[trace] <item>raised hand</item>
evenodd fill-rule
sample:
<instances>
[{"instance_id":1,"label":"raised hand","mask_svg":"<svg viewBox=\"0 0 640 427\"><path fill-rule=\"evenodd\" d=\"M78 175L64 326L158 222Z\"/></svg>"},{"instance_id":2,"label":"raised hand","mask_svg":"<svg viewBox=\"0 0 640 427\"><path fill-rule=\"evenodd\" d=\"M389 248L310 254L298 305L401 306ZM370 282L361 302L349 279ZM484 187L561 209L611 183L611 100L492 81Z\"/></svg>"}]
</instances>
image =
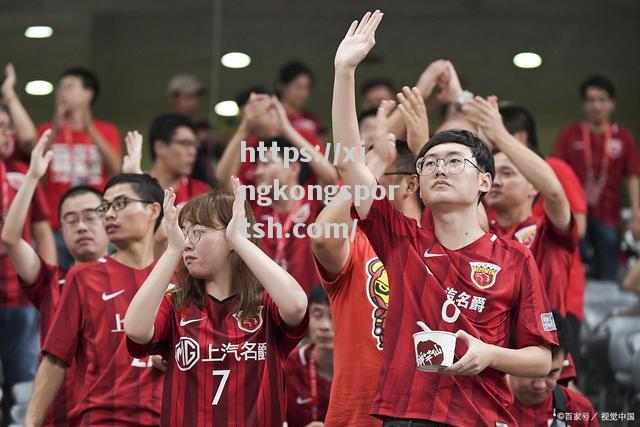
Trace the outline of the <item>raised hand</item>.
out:
<instances>
[{"instance_id":1,"label":"raised hand","mask_svg":"<svg viewBox=\"0 0 640 427\"><path fill-rule=\"evenodd\" d=\"M395 147L395 142L396 138L394 134L388 132L387 120L389 115L395 106L395 101L391 100L383 100L379 106L376 115L376 128L374 142L371 148L372 152L385 162L387 166L395 160L397 153Z\"/></svg>"},{"instance_id":2,"label":"raised hand","mask_svg":"<svg viewBox=\"0 0 640 427\"><path fill-rule=\"evenodd\" d=\"M410 89L406 85L397 96L400 103L398 108L401 112L407 128L407 134L408 144L414 152L418 152L412 148L414 147L418 150L429 140L429 126L426 108L422 95L417 87Z\"/></svg>"},{"instance_id":3,"label":"raised hand","mask_svg":"<svg viewBox=\"0 0 640 427\"><path fill-rule=\"evenodd\" d=\"M0 92L4 103L9 103L12 99L16 97L15 87L16 81L16 76L15 69L12 63L8 63L5 67L5 77L2 84L0 88Z\"/></svg>"},{"instance_id":4,"label":"raised hand","mask_svg":"<svg viewBox=\"0 0 640 427\"><path fill-rule=\"evenodd\" d=\"M462 107L462 111L465 116L489 141L495 143L498 139L499 132L506 132L497 104L497 99L494 95L486 100L476 95L476 97L465 102Z\"/></svg>"},{"instance_id":5,"label":"raised hand","mask_svg":"<svg viewBox=\"0 0 640 427\"><path fill-rule=\"evenodd\" d=\"M137 131L129 131L125 137L125 141L127 153L123 159L122 172L127 173L142 174L141 163L143 139L142 135Z\"/></svg>"},{"instance_id":6,"label":"raised hand","mask_svg":"<svg viewBox=\"0 0 640 427\"><path fill-rule=\"evenodd\" d=\"M285 108L276 96L271 96L272 106L275 110L277 114L279 125L280 130L283 135L286 136L288 131L294 128L293 127L287 115Z\"/></svg>"},{"instance_id":7,"label":"raised hand","mask_svg":"<svg viewBox=\"0 0 640 427\"><path fill-rule=\"evenodd\" d=\"M185 243L185 238L178 224L178 209L175 205L176 196L172 188L164 189L164 196L163 209L164 215L163 219L165 231L167 235L168 248L183 251Z\"/></svg>"},{"instance_id":8,"label":"raised hand","mask_svg":"<svg viewBox=\"0 0 640 427\"><path fill-rule=\"evenodd\" d=\"M428 98L431 94L434 88L440 79L448 70L447 61L441 59L430 63L420 76L416 85L420 93L423 98Z\"/></svg>"},{"instance_id":9,"label":"raised hand","mask_svg":"<svg viewBox=\"0 0 640 427\"><path fill-rule=\"evenodd\" d=\"M448 104L454 104L459 96L463 91L463 90L456 71L453 65L450 61L445 61L446 67L444 71L439 75L438 84L441 90L437 98L440 102Z\"/></svg>"},{"instance_id":10,"label":"raised hand","mask_svg":"<svg viewBox=\"0 0 640 427\"><path fill-rule=\"evenodd\" d=\"M358 24L357 20L352 23L346 35L338 47L335 57L334 64L336 69L354 69L366 56L375 44L375 32L383 16L382 12L377 9L374 13L367 12Z\"/></svg>"},{"instance_id":11,"label":"raised hand","mask_svg":"<svg viewBox=\"0 0 640 427\"><path fill-rule=\"evenodd\" d=\"M233 214L231 220L228 224L225 233L226 238L230 246L233 248L236 241L245 237L245 232L244 227L247 223L246 216L244 194L242 190L239 178L233 176L230 178L234 195L234 201L232 209Z\"/></svg>"},{"instance_id":12,"label":"raised hand","mask_svg":"<svg viewBox=\"0 0 640 427\"><path fill-rule=\"evenodd\" d=\"M31 157L27 175L39 180L45 174L53 155L53 151L48 150L49 142L49 138L51 134L51 129L47 129L41 136L31 153Z\"/></svg>"}]
</instances>

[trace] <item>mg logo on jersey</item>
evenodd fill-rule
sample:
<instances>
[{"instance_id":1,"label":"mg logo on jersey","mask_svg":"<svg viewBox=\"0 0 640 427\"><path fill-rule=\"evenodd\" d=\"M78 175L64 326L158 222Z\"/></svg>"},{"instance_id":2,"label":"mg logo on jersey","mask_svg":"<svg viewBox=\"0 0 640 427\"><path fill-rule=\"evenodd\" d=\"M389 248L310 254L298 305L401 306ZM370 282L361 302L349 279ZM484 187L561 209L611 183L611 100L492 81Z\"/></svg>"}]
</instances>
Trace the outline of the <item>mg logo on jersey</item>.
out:
<instances>
[{"instance_id":1,"label":"mg logo on jersey","mask_svg":"<svg viewBox=\"0 0 640 427\"><path fill-rule=\"evenodd\" d=\"M246 332L252 333L257 331L263 324L262 313L263 306L259 305L258 308L258 315L254 317L246 319L241 319L242 312L240 310L232 315L236 320L239 328Z\"/></svg>"},{"instance_id":2,"label":"mg logo on jersey","mask_svg":"<svg viewBox=\"0 0 640 427\"><path fill-rule=\"evenodd\" d=\"M187 337L181 337L178 343L175 347L175 358L178 368L182 371L186 371L193 367L200 357L200 349L198 343L193 338Z\"/></svg>"},{"instance_id":3,"label":"mg logo on jersey","mask_svg":"<svg viewBox=\"0 0 640 427\"><path fill-rule=\"evenodd\" d=\"M527 247L531 247L535 239L537 230L537 225L534 224L523 228L517 231L515 234L516 239L522 244L526 245Z\"/></svg>"},{"instance_id":4,"label":"mg logo on jersey","mask_svg":"<svg viewBox=\"0 0 640 427\"><path fill-rule=\"evenodd\" d=\"M471 269L471 273L470 277L472 281L475 285L481 289L487 289L493 286L495 283L497 275L501 270L501 267L491 263L485 262L470 262Z\"/></svg>"}]
</instances>

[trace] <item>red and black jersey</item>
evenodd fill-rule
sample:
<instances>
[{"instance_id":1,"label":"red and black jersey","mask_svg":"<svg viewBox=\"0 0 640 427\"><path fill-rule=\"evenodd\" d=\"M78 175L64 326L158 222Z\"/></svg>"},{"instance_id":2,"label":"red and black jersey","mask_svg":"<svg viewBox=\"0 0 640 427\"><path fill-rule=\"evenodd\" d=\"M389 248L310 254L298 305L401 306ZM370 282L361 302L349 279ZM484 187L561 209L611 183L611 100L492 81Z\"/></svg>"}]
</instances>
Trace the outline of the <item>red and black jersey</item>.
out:
<instances>
[{"instance_id":1,"label":"red and black jersey","mask_svg":"<svg viewBox=\"0 0 640 427\"><path fill-rule=\"evenodd\" d=\"M595 427L599 426L598 414L597 413L588 399L580 394L561 385L562 394L564 395L565 407L558 419L565 421L568 426ZM554 419L554 408L553 393L550 393L546 400L538 404L531 406L526 406L515 400L516 401L508 408L520 427L548 427Z\"/></svg>"},{"instance_id":2,"label":"red and black jersey","mask_svg":"<svg viewBox=\"0 0 640 427\"><path fill-rule=\"evenodd\" d=\"M139 288L152 270L155 263L143 269L133 269L122 264L110 256L81 264L71 269L67 275L61 298L43 348L43 353L50 354L61 360L74 371L74 405L69 414L70 425L125 425L152 426L159 425L163 374L152 366L148 358L133 358L127 353L124 329L124 317L130 302Z\"/></svg>"},{"instance_id":3,"label":"red and black jersey","mask_svg":"<svg viewBox=\"0 0 640 427\"><path fill-rule=\"evenodd\" d=\"M488 368L475 376L449 376L417 370L412 334L422 330L415 323L422 320L433 330L455 332L461 329L487 343L508 348L512 336L516 348L541 345L556 345L555 326L533 257L527 248L515 242L487 233L472 243L458 250L445 249L437 240L433 231L428 227L420 228L415 221L398 212L387 199L374 201L367 219L358 221L387 270L391 292L386 317L382 368L372 414L397 418L430 420L455 426L494 425L498 422L516 425L506 408L513 400L504 373ZM467 345L457 340L454 361L463 356ZM357 218L355 207L351 213Z\"/></svg>"},{"instance_id":4,"label":"red and black jersey","mask_svg":"<svg viewBox=\"0 0 640 427\"><path fill-rule=\"evenodd\" d=\"M268 295L264 292L258 316L243 320L235 309L237 297L233 296L222 301L207 295L203 309L192 304L176 311L172 294L166 295L161 304L154 325L154 336L147 345L139 345L127 338L127 343L130 354L137 358L149 354L161 354L168 362L164 385L161 425L166 426L280 426L285 419L286 409L284 367L287 356L305 334L308 326L308 317L299 325L289 330L282 320L277 307Z\"/></svg>"},{"instance_id":5,"label":"red and black jersey","mask_svg":"<svg viewBox=\"0 0 640 427\"><path fill-rule=\"evenodd\" d=\"M40 332L41 346L43 346L48 331L52 323L54 314L61 296L67 270L63 269L58 266L46 264L40 257L39 275L32 284L27 284L20 279L20 284L26 297L40 311ZM73 404L72 390L73 378L73 368L66 370L65 380L58 391L51 408L46 417L43 426L68 426L67 414Z\"/></svg>"}]
</instances>

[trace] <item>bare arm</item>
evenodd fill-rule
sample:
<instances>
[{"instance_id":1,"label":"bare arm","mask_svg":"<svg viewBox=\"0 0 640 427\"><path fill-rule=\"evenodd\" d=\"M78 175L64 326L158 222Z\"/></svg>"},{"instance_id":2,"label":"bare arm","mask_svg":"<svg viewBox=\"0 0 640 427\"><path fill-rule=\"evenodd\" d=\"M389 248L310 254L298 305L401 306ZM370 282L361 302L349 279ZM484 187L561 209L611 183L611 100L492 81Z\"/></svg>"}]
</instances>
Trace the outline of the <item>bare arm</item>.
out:
<instances>
[{"instance_id":1,"label":"bare arm","mask_svg":"<svg viewBox=\"0 0 640 427\"><path fill-rule=\"evenodd\" d=\"M226 238L230 246L239 255L263 286L278 308L282 319L289 327L295 327L303 320L307 309L307 296L298 282L287 272L244 236L243 223L246 223L246 211L250 210L249 206L243 199L243 193L240 189L239 179L234 177L232 185L235 198L233 206L233 216L226 229Z\"/></svg>"},{"instance_id":2,"label":"bare arm","mask_svg":"<svg viewBox=\"0 0 640 427\"><path fill-rule=\"evenodd\" d=\"M1 88L2 98L3 103L7 106L11 119L16 130L19 145L24 154L28 156L35 145L37 137L37 132L34 124L28 113L24 107L15 91L16 75L13 64L10 63L5 66L5 78Z\"/></svg>"},{"instance_id":3,"label":"bare arm","mask_svg":"<svg viewBox=\"0 0 640 427\"><path fill-rule=\"evenodd\" d=\"M556 229L561 232L568 232L571 222L571 210L566 194L560 182L550 166L546 162L527 147L515 139L504 127L495 99L491 101L478 97L465 103L462 108L468 119L479 127L493 144L508 156L515 166L524 176L544 197L544 210Z\"/></svg>"},{"instance_id":4,"label":"bare arm","mask_svg":"<svg viewBox=\"0 0 640 427\"><path fill-rule=\"evenodd\" d=\"M243 119L238 128L228 143L221 158L216 167L215 177L220 188L229 189L229 183L231 176L237 176L240 169L241 161L241 141L245 141L248 135L247 122Z\"/></svg>"},{"instance_id":5,"label":"bare arm","mask_svg":"<svg viewBox=\"0 0 640 427\"><path fill-rule=\"evenodd\" d=\"M60 360L48 354L43 357L34 380L31 398L29 402L25 416L24 426L38 426L42 425L49 408L64 380L66 369L65 365Z\"/></svg>"},{"instance_id":6,"label":"bare arm","mask_svg":"<svg viewBox=\"0 0 640 427\"><path fill-rule=\"evenodd\" d=\"M586 213L580 212L582 213L574 213L574 218L576 223L577 235L579 239L581 239L586 235L587 223Z\"/></svg>"},{"instance_id":7,"label":"bare arm","mask_svg":"<svg viewBox=\"0 0 640 427\"><path fill-rule=\"evenodd\" d=\"M32 223L31 230L36 246L37 252L42 259L47 263L53 265L57 265L57 254L52 229L49 221L40 221Z\"/></svg>"},{"instance_id":8,"label":"bare arm","mask_svg":"<svg viewBox=\"0 0 640 427\"><path fill-rule=\"evenodd\" d=\"M375 31L383 15L377 11L372 14L368 12L364 15L360 23L354 21L340 45L335 56L335 72L332 111L332 122L334 143L349 148L361 149L355 102L355 70L358 64L364 59L375 43ZM338 156L337 163L338 170L344 182L352 188L357 185L366 186L372 189L377 185L375 178L360 156L354 161L346 161L344 156ZM372 199L368 199L356 206L359 216L365 219L372 205Z\"/></svg>"},{"instance_id":9,"label":"bare arm","mask_svg":"<svg viewBox=\"0 0 640 427\"><path fill-rule=\"evenodd\" d=\"M124 327L126 335L137 344L146 344L150 342L154 333L154 323L165 292L182 254L184 246L184 237L178 223L178 212L175 206L175 193L171 190L165 190L163 223L168 233L168 247L157 262L152 271L137 292L129 305L125 317Z\"/></svg>"},{"instance_id":10,"label":"bare arm","mask_svg":"<svg viewBox=\"0 0 640 427\"><path fill-rule=\"evenodd\" d=\"M640 238L640 176L636 175L628 177L628 191L632 214L630 224L630 228L633 233L635 238L638 239Z\"/></svg>"},{"instance_id":11,"label":"bare arm","mask_svg":"<svg viewBox=\"0 0 640 427\"><path fill-rule=\"evenodd\" d=\"M329 279L332 280L342 271L349 257L350 251L350 241L345 237L329 237L322 235L323 236L311 239L311 246L314 256L326 272L330 275ZM353 200L349 197L337 197L332 202L325 206L316 219L315 223L320 225L329 224L341 224L345 223L353 226L350 216L350 210Z\"/></svg>"},{"instance_id":12,"label":"bare arm","mask_svg":"<svg viewBox=\"0 0 640 427\"><path fill-rule=\"evenodd\" d=\"M283 135L299 150L304 150L311 155L311 160L308 164L313 173L318 180L319 184L324 185L336 184L338 181L338 176L336 171L333 167L330 162L326 161L324 156L320 152L316 151L314 146L301 135L291 124L288 118L284 107L274 95L272 101L278 113Z\"/></svg>"},{"instance_id":13,"label":"bare arm","mask_svg":"<svg viewBox=\"0 0 640 427\"><path fill-rule=\"evenodd\" d=\"M29 169L21 186L14 198L7 214L1 237L19 277L28 284L34 283L40 271L40 261L36 252L31 245L22 239L22 235L28 210L39 180L45 173L52 156L51 152L44 154L44 148L52 131L48 130L42 135L32 154ZM47 242L46 231L40 229L40 224L36 223L35 231L40 234L36 239L39 251L50 260L51 256L50 251L53 250L53 257L55 261L55 245L51 236L51 242ZM52 232L49 226L49 236ZM53 244L53 248L47 247Z\"/></svg>"}]
</instances>

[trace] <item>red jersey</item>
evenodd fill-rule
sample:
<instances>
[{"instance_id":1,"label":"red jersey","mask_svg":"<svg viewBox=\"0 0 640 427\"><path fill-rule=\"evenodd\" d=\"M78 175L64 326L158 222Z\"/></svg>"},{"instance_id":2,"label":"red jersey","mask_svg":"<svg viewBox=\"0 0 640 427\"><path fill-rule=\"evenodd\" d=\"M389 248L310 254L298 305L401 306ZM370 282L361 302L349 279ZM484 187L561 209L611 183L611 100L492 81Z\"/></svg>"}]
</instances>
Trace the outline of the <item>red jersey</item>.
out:
<instances>
[{"instance_id":1,"label":"red jersey","mask_svg":"<svg viewBox=\"0 0 640 427\"><path fill-rule=\"evenodd\" d=\"M63 193L73 186L82 185L89 185L101 191L108 178L103 159L97 147L90 137L88 133L83 130L73 130L68 126L64 124L51 148L53 155L50 166L47 172L45 188L47 195L51 212L56 212L58 203ZM109 144L110 148L118 155L122 154L118 129L114 124L94 119L93 124L97 130ZM38 136L51 127L51 123L44 123L38 127ZM52 220L53 229L59 229L59 223L56 215Z\"/></svg>"},{"instance_id":2,"label":"red jersey","mask_svg":"<svg viewBox=\"0 0 640 427\"><path fill-rule=\"evenodd\" d=\"M128 351L135 357L142 357L147 354L161 354L168 362L164 383L161 426L273 426L282 425L286 411L285 387L283 374L285 362L289 353L306 333L308 322L308 317L298 326L289 330L280 317L278 308L265 291L258 316L242 321L233 308L236 302L235 295L220 302L207 294L203 310L192 304L179 311L175 309L171 293L164 297L154 323L154 335L147 345L139 345L127 338Z\"/></svg>"},{"instance_id":3,"label":"red jersey","mask_svg":"<svg viewBox=\"0 0 640 427\"><path fill-rule=\"evenodd\" d=\"M256 154L256 162L245 161L240 163L239 178L243 185L256 185L255 178L255 173L257 158L257 152ZM312 145L319 147L319 153L325 153L325 145L321 139L314 133L306 129L296 128L296 129L304 139ZM261 139L254 135L249 135L246 139L246 148L255 148L259 147ZM316 183L315 177L311 174L307 180L301 184L303 185ZM267 138L264 142L267 147L270 147L271 141ZM250 159L248 155L246 159Z\"/></svg>"},{"instance_id":4,"label":"red jersey","mask_svg":"<svg viewBox=\"0 0 640 427\"><path fill-rule=\"evenodd\" d=\"M59 304L43 348L43 353L51 354L69 366L75 363L75 379L73 392L75 404L68 415L73 425L128 425L151 426L159 424L163 374L152 366L147 358L131 358L127 351L123 324L126 311L131 300L152 269L155 263L143 269L138 270L125 266L110 256L75 266L68 272Z\"/></svg>"},{"instance_id":5,"label":"red jersey","mask_svg":"<svg viewBox=\"0 0 640 427\"><path fill-rule=\"evenodd\" d=\"M334 280L327 280L325 271L316 260L321 282L329 297L332 317L335 326L334 351L334 371L333 384L325 426L380 426L381 421L369 415L375 394L382 361L384 323L389 299L389 280L384 266L375 253L363 231L357 228L354 241L350 243L349 258L339 275Z\"/></svg>"},{"instance_id":6,"label":"red jersey","mask_svg":"<svg viewBox=\"0 0 640 427\"><path fill-rule=\"evenodd\" d=\"M550 157L545 160L553 170L566 193L572 213L576 213L587 214L587 204L582 184L569 164L558 158ZM569 282L565 298L567 312L572 314L582 322L583 317L583 310L585 279L585 273L580 254L579 246L576 244L573 261L571 265ZM544 197L540 196L533 207L533 215L542 217L544 214Z\"/></svg>"},{"instance_id":7,"label":"red jersey","mask_svg":"<svg viewBox=\"0 0 640 427\"><path fill-rule=\"evenodd\" d=\"M566 422L568 426L599 427L598 416L589 400L580 394L563 386L560 386L565 400L565 409L558 418ZM508 408L513 417L521 427L548 427L554 418L553 393L550 393L547 399L543 402L539 404L531 406L526 406L516 401Z\"/></svg>"},{"instance_id":8,"label":"red jersey","mask_svg":"<svg viewBox=\"0 0 640 427\"><path fill-rule=\"evenodd\" d=\"M539 217L531 216L526 220L519 224L507 227L500 227L494 219L489 222L491 231L506 239L513 239L529 247L534 257L542 278L543 287L551 308L558 311L566 317L566 304L565 300L570 278L570 273L577 244L575 220L571 219L571 230L563 234L557 231L547 216Z\"/></svg>"},{"instance_id":9,"label":"red jersey","mask_svg":"<svg viewBox=\"0 0 640 427\"><path fill-rule=\"evenodd\" d=\"M256 224L262 224L265 235L261 240L262 250L292 275L300 284L307 294L319 281L317 271L312 266L314 261L309 237L307 235L307 226L313 223L324 206L321 200L301 200L289 213L276 212L272 206L260 206L255 202L251 201L253 213L256 219ZM282 230L281 239L274 228L272 238L268 237L270 223L280 225Z\"/></svg>"},{"instance_id":10,"label":"red jersey","mask_svg":"<svg viewBox=\"0 0 640 427\"><path fill-rule=\"evenodd\" d=\"M29 300L40 312L40 334L41 346L43 346L57 306L60 299L67 271L57 266L47 264L40 258L39 275L32 284L26 284L21 279L20 283L24 293ZM73 387L73 368L65 370L65 382L61 386L44 421L43 426L65 426L69 425L67 414L73 404L73 398L71 394Z\"/></svg>"},{"instance_id":11,"label":"red jersey","mask_svg":"<svg viewBox=\"0 0 640 427\"><path fill-rule=\"evenodd\" d=\"M314 344L308 344L298 348L290 354L285 366L285 372L287 396L287 410L286 419L288 427L305 427L313 421L321 421L325 420L330 397L331 381L325 379L318 375L312 355ZM314 386L316 391L314 396Z\"/></svg>"},{"instance_id":12,"label":"red jersey","mask_svg":"<svg viewBox=\"0 0 640 427\"><path fill-rule=\"evenodd\" d=\"M0 240L0 308L15 308L31 305L22 291L16 271L3 243ZM28 168L24 163L0 159L0 232L1 232L7 213L14 198L21 186ZM31 224L35 222L46 221L50 219L46 198L39 184L29 206L23 230L23 239L31 244Z\"/></svg>"},{"instance_id":13,"label":"red jersey","mask_svg":"<svg viewBox=\"0 0 640 427\"><path fill-rule=\"evenodd\" d=\"M371 414L397 418L427 420L457 426L487 425L493 427L497 421L512 425L514 421L506 409L513 399L504 374L489 367L475 376L451 376L419 371L416 366L413 334L422 330L415 323L422 320L433 330L455 332L461 329L489 344L508 348L512 337L516 348L543 345L556 345L555 326L541 283L540 276L530 251L524 245L486 233L474 242L458 250L448 250L439 244L432 229L418 227L416 222L397 211L387 199L374 201L367 218L359 222L374 249L386 267L392 291L385 320L385 332L382 369ZM467 351L464 342L457 341L455 355L458 360ZM352 206L352 214L356 219L358 214Z\"/></svg>"},{"instance_id":14,"label":"red jersey","mask_svg":"<svg viewBox=\"0 0 640 427\"><path fill-rule=\"evenodd\" d=\"M603 177L604 185L600 199L596 206L591 208L590 212L594 218L616 228L620 222L622 180L630 176L640 174L640 163L638 155L636 142L631 132L614 123L610 126L611 136L605 147L605 134L597 134L590 132L588 150L585 150L585 143L582 132L582 123L574 123L564 128L559 135L553 151L552 156L561 158L571 166L584 186L587 180L588 170L588 158L592 159L591 171L595 180L599 180L603 170L606 168L606 177Z\"/></svg>"},{"instance_id":15,"label":"red jersey","mask_svg":"<svg viewBox=\"0 0 640 427\"><path fill-rule=\"evenodd\" d=\"M323 130L323 129L319 119L316 115L306 112L300 112L292 115L288 115L289 120L294 128L299 132L307 132L312 134L318 137Z\"/></svg>"},{"instance_id":16,"label":"red jersey","mask_svg":"<svg viewBox=\"0 0 640 427\"><path fill-rule=\"evenodd\" d=\"M175 189L176 199L175 203L178 208L184 206L190 199L211 191L211 187L207 183L191 177L183 176L180 180L179 186Z\"/></svg>"}]
</instances>

